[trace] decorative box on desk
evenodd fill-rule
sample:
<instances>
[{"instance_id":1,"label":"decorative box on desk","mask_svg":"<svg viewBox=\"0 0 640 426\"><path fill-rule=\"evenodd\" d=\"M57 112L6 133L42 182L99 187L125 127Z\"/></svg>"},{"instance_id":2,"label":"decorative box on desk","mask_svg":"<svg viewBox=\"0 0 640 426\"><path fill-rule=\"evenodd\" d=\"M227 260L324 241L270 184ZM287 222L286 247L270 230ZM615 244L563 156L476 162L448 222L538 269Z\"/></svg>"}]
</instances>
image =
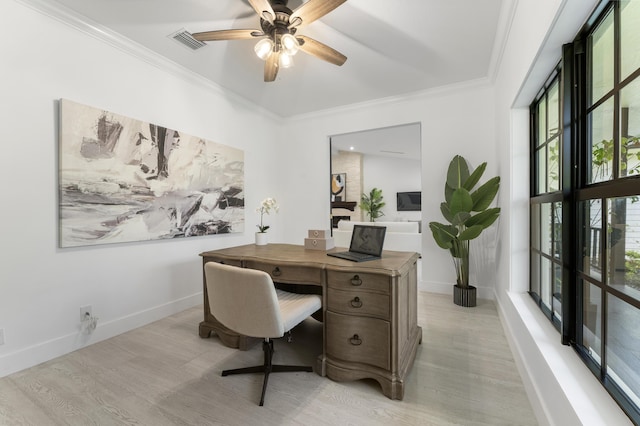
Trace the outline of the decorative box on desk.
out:
<instances>
[{"instance_id":1,"label":"decorative box on desk","mask_svg":"<svg viewBox=\"0 0 640 426\"><path fill-rule=\"evenodd\" d=\"M308 230L308 238L305 238L305 244L304 242L305 249L323 250L326 251L331 249L335 247L334 240L330 235L330 230Z\"/></svg>"},{"instance_id":2,"label":"decorative box on desk","mask_svg":"<svg viewBox=\"0 0 640 426\"><path fill-rule=\"evenodd\" d=\"M333 238L305 238L305 249L322 250L326 251L331 249L335 247L334 240Z\"/></svg>"}]
</instances>

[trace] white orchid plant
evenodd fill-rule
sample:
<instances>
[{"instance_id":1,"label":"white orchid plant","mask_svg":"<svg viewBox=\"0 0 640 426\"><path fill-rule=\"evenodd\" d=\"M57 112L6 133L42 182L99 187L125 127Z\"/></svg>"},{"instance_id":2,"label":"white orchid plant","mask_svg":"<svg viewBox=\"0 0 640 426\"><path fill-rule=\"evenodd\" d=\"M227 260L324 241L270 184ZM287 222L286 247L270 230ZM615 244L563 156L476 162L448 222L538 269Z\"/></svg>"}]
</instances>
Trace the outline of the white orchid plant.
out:
<instances>
[{"instance_id":1,"label":"white orchid plant","mask_svg":"<svg viewBox=\"0 0 640 426\"><path fill-rule=\"evenodd\" d=\"M278 212L279 208L275 199L270 197L263 199L260 205L256 210L256 212L260 213L260 224L256 226L258 227L260 233L264 233L271 227L268 225L263 225L263 218L264 214L270 214L271 211Z\"/></svg>"}]
</instances>

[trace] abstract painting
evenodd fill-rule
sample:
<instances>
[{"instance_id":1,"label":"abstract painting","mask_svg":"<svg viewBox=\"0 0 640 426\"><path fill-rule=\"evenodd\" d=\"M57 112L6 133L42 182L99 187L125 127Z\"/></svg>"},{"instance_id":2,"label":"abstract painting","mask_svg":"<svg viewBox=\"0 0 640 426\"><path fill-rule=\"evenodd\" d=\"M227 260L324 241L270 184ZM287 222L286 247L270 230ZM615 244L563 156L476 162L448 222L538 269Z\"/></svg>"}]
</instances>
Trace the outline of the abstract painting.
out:
<instances>
[{"instance_id":1,"label":"abstract painting","mask_svg":"<svg viewBox=\"0 0 640 426\"><path fill-rule=\"evenodd\" d=\"M244 232L244 151L165 127L62 99L60 103L60 118L59 159L60 247L67 247Z\"/></svg>"},{"instance_id":2,"label":"abstract painting","mask_svg":"<svg viewBox=\"0 0 640 426\"><path fill-rule=\"evenodd\" d=\"M341 173L337 174L331 174L331 185L332 201L346 201L346 173Z\"/></svg>"}]
</instances>

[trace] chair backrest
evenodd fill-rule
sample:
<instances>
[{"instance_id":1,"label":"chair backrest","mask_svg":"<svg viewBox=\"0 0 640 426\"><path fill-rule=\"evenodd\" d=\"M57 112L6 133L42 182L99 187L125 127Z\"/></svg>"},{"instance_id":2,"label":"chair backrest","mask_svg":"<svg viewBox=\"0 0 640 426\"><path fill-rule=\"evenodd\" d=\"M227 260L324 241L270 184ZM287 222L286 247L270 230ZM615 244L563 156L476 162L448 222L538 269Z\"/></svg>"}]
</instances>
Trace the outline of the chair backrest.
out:
<instances>
[{"instance_id":1,"label":"chair backrest","mask_svg":"<svg viewBox=\"0 0 640 426\"><path fill-rule=\"evenodd\" d=\"M240 334L252 337L268 338L275 338L282 337L286 331L280 310L276 291L272 280L267 272L211 262L207 262L205 266L206 281L209 305L212 315L226 327Z\"/></svg>"}]
</instances>

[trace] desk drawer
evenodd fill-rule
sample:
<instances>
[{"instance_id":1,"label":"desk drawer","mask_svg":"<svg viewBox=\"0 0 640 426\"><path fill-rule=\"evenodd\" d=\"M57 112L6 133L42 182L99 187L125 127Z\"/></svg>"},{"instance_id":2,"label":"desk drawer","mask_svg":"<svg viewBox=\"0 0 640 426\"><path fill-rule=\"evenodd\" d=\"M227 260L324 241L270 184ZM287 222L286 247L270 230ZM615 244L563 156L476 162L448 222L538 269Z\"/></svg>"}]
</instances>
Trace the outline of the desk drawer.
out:
<instances>
[{"instance_id":1,"label":"desk drawer","mask_svg":"<svg viewBox=\"0 0 640 426\"><path fill-rule=\"evenodd\" d=\"M339 314L326 311L326 348L328 357L334 357L345 361L356 362L372 365L386 370L390 370L390 323L384 320Z\"/></svg>"},{"instance_id":2,"label":"desk drawer","mask_svg":"<svg viewBox=\"0 0 640 426\"><path fill-rule=\"evenodd\" d=\"M329 287L346 290L350 289L367 290L371 290L390 294L390 277L382 274L360 273L337 271L327 270L327 282Z\"/></svg>"},{"instance_id":3,"label":"desk drawer","mask_svg":"<svg viewBox=\"0 0 640 426\"><path fill-rule=\"evenodd\" d=\"M351 315L374 316L382 319L389 320L390 314L390 300L389 295L355 290L341 290L332 288L327 294L327 309L331 311Z\"/></svg>"},{"instance_id":4,"label":"desk drawer","mask_svg":"<svg viewBox=\"0 0 640 426\"><path fill-rule=\"evenodd\" d=\"M219 257L215 257L211 256L213 257L206 257L204 258L205 262L209 262L211 261L223 264L227 264L228 265L241 267L243 262L239 259L227 258Z\"/></svg>"},{"instance_id":5,"label":"desk drawer","mask_svg":"<svg viewBox=\"0 0 640 426\"><path fill-rule=\"evenodd\" d=\"M280 265L276 263L247 260L244 267L263 271L269 273L272 278L275 282L292 283L302 283L322 285L323 281L323 271L321 268L317 268L286 264L284 265Z\"/></svg>"}]
</instances>

